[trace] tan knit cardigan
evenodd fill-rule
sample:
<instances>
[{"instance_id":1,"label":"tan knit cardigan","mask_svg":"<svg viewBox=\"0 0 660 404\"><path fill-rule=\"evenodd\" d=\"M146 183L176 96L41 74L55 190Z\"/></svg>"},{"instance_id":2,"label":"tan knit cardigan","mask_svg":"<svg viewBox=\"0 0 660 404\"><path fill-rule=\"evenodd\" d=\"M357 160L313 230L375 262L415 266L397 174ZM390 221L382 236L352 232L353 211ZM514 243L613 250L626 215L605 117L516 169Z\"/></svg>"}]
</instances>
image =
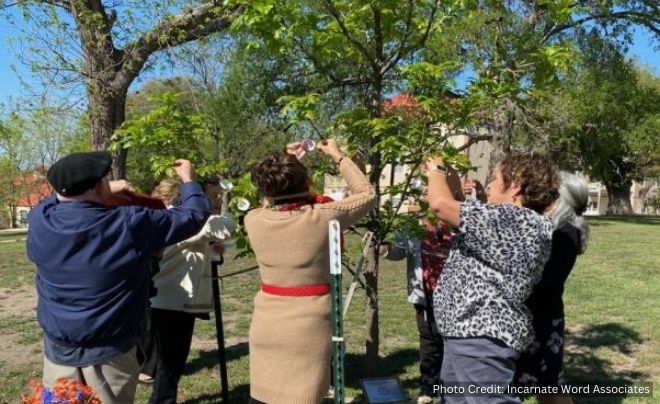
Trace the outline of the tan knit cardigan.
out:
<instances>
[{"instance_id":1,"label":"tan knit cardigan","mask_svg":"<svg viewBox=\"0 0 660 404\"><path fill-rule=\"evenodd\" d=\"M331 340L331 295L296 297L272 295L259 291L254 300L254 310L249 334L250 364L250 392L254 399L271 404L317 404L327 394L330 382ZM344 228L367 214L376 202L375 194L366 177L350 159L344 157L340 164L340 172L348 184L350 196L343 200L324 204L307 205L293 211L280 211L269 208L254 209L245 217L245 226L258 263L262 283L280 286L296 286L329 283L328 221L338 219Z\"/></svg>"}]
</instances>

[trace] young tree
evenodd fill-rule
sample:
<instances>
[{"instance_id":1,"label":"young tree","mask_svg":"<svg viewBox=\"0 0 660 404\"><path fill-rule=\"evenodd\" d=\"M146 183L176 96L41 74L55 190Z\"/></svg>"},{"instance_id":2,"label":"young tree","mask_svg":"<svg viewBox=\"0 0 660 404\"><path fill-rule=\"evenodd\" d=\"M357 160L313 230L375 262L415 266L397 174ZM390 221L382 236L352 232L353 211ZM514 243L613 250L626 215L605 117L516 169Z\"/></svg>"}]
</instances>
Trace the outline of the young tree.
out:
<instances>
[{"instance_id":1,"label":"young tree","mask_svg":"<svg viewBox=\"0 0 660 404\"><path fill-rule=\"evenodd\" d=\"M152 1L106 2L99 0L22 0L14 2L1 0L0 9L7 9L15 5L20 6L25 25L24 33L33 42L29 49L36 54L28 63L34 70L44 74L47 80L63 83L71 83L83 79L87 96L92 145L95 150L107 149L113 132L125 121L125 105L128 88L144 68L152 55L159 51L201 38L225 30L242 10L242 6L229 6L213 1L195 1L184 7L174 0ZM125 174L125 151L119 150L116 154L112 172L116 178L123 178Z\"/></svg>"},{"instance_id":2,"label":"young tree","mask_svg":"<svg viewBox=\"0 0 660 404\"><path fill-rule=\"evenodd\" d=\"M370 181L379 196L388 199L397 194L401 194L397 200L403 202L410 190L409 181L402 187L381 188L380 179L387 164L409 164L414 168L420 165L426 153L443 149L445 137L433 132L429 123L443 121L450 132L468 121L468 114L461 110L461 100L447 101L450 78L459 68L459 42L441 39L437 33L450 28L462 11L459 2L419 1L390 1L368 2L342 1L298 1L286 2L261 0L247 2L231 2L246 6L246 12L237 19L237 26L245 28L253 39L252 46L264 46L271 54L288 59L290 68L280 85L301 89L300 94L293 91L281 100L285 102L282 112L294 124L319 134L315 136L338 136L348 143L348 149L368 166ZM366 319L366 373L374 374L378 365L379 338L378 315L378 288L379 246L388 236L397 220L392 202L370 213L366 227L374 233L365 270L367 308ZM425 111L414 118L395 113L385 113L384 102L394 93L404 88L415 88L420 109ZM431 47L432 40L445 46Z\"/></svg>"}]
</instances>

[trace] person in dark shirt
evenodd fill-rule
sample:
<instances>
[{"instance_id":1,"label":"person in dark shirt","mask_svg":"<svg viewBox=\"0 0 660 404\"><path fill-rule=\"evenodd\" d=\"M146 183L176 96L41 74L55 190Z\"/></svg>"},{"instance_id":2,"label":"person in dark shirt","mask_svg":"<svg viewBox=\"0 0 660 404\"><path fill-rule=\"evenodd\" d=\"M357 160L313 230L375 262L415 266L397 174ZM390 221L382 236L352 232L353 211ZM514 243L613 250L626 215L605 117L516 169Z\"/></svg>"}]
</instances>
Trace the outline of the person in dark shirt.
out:
<instances>
[{"instance_id":1,"label":"person in dark shirt","mask_svg":"<svg viewBox=\"0 0 660 404\"><path fill-rule=\"evenodd\" d=\"M433 397L438 395L435 391L435 387L440 385L440 372L442 361L443 347L442 336L438 331L435 321L432 304L432 296L452 243L452 236L451 229L439 222L435 226L423 215L419 224L425 228L425 236L396 234L394 245L385 258L391 260L400 260L406 257L407 265L407 279L408 301L414 305L419 337L419 344L420 396L416 399L417 404L428 404L433 402Z\"/></svg>"},{"instance_id":2,"label":"person in dark shirt","mask_svg":"<svg viewBox=\"0 0 660 404\"><path fill-rule=\"evenodd\" d=\"M151 209L134 206L108 206L104 203L112 196L117 197L134 190L127 181L109 181L108 176L112 160L110 154L105 152L73 153L57 161L48 171L47 178L57 194L44 200L30 212L27 251L28 257L37 265L36 284L38 298L37 317L44 334L44 385L52 388L60 377L78 380L91 387L104 404L134 402L138 369L136 354L139 326L145 311L149 292L149 258L165 246L184 240L200 231L210 212L210 204L199 184L192 181L193 171L189 160L176 160L174 170L182 179L180 207L167 210Z\"/></svg>"},{"instance_id":3,"label":"person in dark shirt","mask_svg":"<svg viewBox=\"0 0 660 404\"><path fill-rule=\"evenodd\" d=\"M566 281L576 261L577 256L585 251L589 233L589 229L582 215L588 204L588 185L573 173L561 172L560 198L550 215L555 227L552 237L552 247L550 257L544 268L541 280L536 286L526 303L532 314L535 339L529 348L518 359L515 381L520 386L560 387L563 383L564 313L563 293ZM569 395L544 395L540 397L541 403L572 403Z\"/></svg>"}]
</instances>

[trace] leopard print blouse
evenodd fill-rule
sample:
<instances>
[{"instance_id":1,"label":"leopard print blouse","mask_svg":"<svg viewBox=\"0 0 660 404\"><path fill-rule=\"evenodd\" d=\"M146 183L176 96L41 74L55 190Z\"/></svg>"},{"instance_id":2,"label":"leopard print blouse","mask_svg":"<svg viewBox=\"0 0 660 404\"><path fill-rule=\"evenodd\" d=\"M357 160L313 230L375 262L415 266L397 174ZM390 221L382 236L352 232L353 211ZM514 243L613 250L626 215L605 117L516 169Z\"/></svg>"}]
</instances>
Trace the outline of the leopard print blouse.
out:
<instances>
[{"instance_id":1,"label":"leopard print blouse","mask_svg":"<svg viewBox=\"0 0 660 404\"><path fill-rule=\"evenodd\" d=\"M529 209L504 204L500 205L485 204L477 201L465 201L460 206L460 225L454 239L454 243L435 291L433 300L434 312L440 333L445 337L458 338L491 337L499 340L515 350L522 351L533 339L531 315L525 304L525 300L531 294L533 286L540 280L544 265L550 255L553 226L549 219Z\"/></svg>"}]
</instances>

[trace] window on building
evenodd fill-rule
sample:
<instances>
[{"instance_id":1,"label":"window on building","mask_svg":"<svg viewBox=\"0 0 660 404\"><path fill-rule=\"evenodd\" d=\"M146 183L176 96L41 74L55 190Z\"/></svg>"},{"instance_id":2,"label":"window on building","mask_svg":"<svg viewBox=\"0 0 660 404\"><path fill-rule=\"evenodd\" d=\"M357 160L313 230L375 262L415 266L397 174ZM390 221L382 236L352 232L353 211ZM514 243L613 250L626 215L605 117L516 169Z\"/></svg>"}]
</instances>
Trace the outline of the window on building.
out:
<instances>
[{"instance_id":1,"label":"window on building","mask_svg":"<svg viewBox=\"0 0 660 404\"><path fill-rule=\"evenodd\" d=\"M598 202L597 198L594 198L590 197L588 203L587 212L590 213L597 213L598 211Z\"/></svg>"}]
</instances>

